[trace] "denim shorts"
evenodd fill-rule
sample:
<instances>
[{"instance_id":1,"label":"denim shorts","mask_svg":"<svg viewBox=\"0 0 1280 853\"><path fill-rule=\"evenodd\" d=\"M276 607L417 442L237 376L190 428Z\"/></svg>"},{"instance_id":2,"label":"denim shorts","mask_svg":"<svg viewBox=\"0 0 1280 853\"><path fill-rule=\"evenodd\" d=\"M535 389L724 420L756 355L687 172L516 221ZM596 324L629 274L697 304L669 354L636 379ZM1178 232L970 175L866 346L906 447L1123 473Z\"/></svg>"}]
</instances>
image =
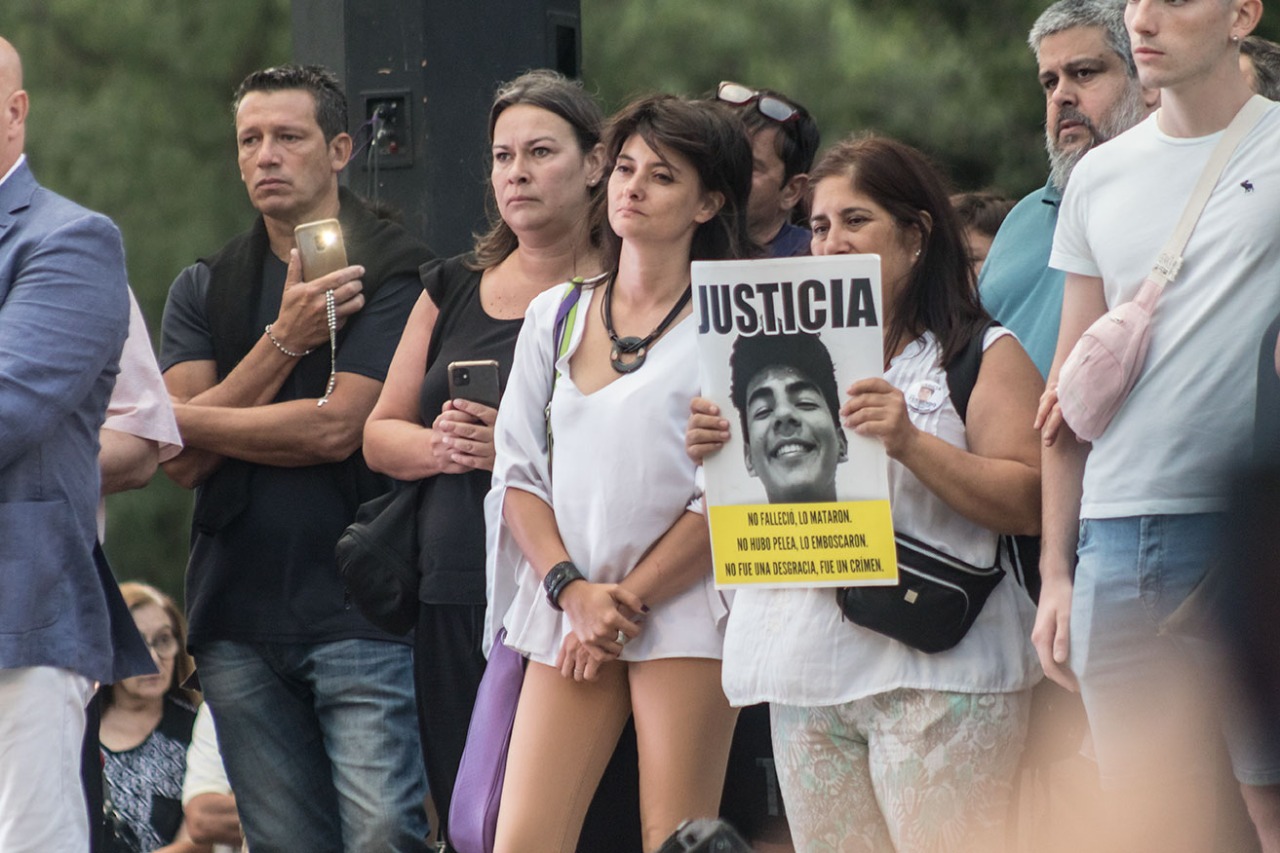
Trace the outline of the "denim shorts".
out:
<instances>
[{"instance_id":1,"label":"denim shorts","mask_svg":"<svg viewBox=\"0 0 1280 853\"><path fill-rule=\"evenodd\" d=\"M1220 514L1193 514L1081 520L1071 620L1070 664L1079 678L1097 750L1103 785L1119 785L1152 775L1211 773L1220 725L1226 738L1237 780L1249 785L1280 785L1280 720L1263 727L1246 712L1233 684L1225 683L1222 649L1209 639L1184 637L1169 629L1166 620L1198 585L1221 550Z\"/></svg>"}]
</instances>

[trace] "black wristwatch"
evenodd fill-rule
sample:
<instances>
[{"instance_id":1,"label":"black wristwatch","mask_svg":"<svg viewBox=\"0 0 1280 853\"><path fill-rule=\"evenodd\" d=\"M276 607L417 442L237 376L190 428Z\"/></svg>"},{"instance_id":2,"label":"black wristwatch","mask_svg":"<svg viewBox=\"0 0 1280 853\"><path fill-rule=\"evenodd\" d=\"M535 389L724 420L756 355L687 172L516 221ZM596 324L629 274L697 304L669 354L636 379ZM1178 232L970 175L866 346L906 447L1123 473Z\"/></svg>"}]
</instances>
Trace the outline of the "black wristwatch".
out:
<instances>
[{"instance_id":1,"label":"black wristwatch","mask_svg":"<svg viewBox=\"0 0 1280 853\"><path fill-rule=\"evenodd\" d=\"M543 580L543 585L547 600L551 607L558 611L563 610L558 600L565 587L570 583L576 580L585 580L584 576L571 561L563 561L552 567Z\"/></svg>"}]
</instances>

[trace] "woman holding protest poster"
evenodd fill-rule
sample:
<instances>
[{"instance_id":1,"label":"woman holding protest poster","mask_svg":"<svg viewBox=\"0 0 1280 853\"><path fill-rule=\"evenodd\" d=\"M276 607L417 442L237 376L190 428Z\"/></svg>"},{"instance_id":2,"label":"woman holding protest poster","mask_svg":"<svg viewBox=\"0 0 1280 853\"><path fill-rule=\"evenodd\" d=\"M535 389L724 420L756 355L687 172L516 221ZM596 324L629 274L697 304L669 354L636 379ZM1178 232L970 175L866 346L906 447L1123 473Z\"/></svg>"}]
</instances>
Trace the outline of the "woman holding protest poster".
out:
<instances>
[{"instance_id":1,"label":"woman holding protest poster","mask_svg":"<svg viewBox=\"0 0 1280 853\"><path fill-rule=\"evenodd\" d=\"M1000 851L1028 718L1031 688L1041 676L1029 637L1034 611L1030 598L1011 576L996 585L971 627L951 649L931 654L846 619L832 588L739 589L724 644L724 686L735 706L769 700L778 773L798 851ZM890 497L895 530L969 566L987 567L997 563L1000 534L1036 533L1039 525L1039 460L1037 436L1031 425L1041 387L1038 373L1012 333L992 325L977 300L960 227L939 174L918 151L891 139L868 135L843 141L827 152L810 175L814 255L877 254L881 258L885 373L852 383L839 412L844 427L857 436L881 442L889 458ZM699 459L723 445L731 426L704 400L697 400L687 434L690 455ZM949 373L972 340L981 355L968 406L951 399Z\"/></svg>"},{"instance_id":2,"label":"woman holding protest poster","mask_svg":"<svg viewBox=\"0 0 1280 853\"><path fill-rule=\"evenodd\" d=\"M508 392L496 426L495 494L501 499L503 521L494 562L494 605L507 631L506 644L529 659L515 720L498 822L496 850L501 852L572 850L589 800L627 717L634 714L640 760L641 812L645 850L654 850L684 819L716 815L735 715L719 686L725 605L711 583L709 542L704 517L688 508L697 493L694 466L683 451L685 411L698 386L695 325L689 305L691 260L739 257L749 245L744 216L752 169L750 148L736 119L713 105L659 95L632 103L612 120L607 135L608 274L595 281L568 283L533 300L521 333Z\"/></svg>"}]
</instances>

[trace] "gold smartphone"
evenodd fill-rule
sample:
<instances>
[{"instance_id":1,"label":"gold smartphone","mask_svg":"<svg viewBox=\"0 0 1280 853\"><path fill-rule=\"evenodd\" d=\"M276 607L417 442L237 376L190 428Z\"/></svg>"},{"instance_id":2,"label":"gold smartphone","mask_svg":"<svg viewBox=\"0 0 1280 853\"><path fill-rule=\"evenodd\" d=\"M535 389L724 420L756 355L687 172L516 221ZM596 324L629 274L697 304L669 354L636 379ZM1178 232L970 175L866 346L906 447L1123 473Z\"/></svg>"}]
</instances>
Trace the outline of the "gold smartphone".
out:
<instances>
[{"instance_id":1,"label":"gold smartphone","mask_svg":"<svg viewBox=\"0 0 1280 853\"><path fill-rule=\"evenodd\" d=\"M303 280L312 281L330 273L348 266L342 229L338 219L327 219L298 225L295 229L295 241L301 257Z\"/></svg>"}]
</instances>

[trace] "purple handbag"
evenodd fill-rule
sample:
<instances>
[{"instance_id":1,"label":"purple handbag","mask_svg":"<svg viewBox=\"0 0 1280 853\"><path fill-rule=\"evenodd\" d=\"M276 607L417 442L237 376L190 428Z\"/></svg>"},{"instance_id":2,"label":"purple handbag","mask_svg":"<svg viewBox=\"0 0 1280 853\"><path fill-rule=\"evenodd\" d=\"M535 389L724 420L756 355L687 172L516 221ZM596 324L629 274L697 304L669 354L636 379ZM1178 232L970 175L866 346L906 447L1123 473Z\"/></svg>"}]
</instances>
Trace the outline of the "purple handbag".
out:
<instances>
[{"instance_id":1,"label":"purple handbag","mask_svg":"<svg viewBox=\"0 0 1280 853\"><path fill-rule=\"evenodd\" d=\"M459 853L493 853L496 827L511 734L524 675L525 658L505 645L506 631L503 627L497 634L478 690L448 815L447 832L450 845Z\"/></svg>"}]
</instances>

